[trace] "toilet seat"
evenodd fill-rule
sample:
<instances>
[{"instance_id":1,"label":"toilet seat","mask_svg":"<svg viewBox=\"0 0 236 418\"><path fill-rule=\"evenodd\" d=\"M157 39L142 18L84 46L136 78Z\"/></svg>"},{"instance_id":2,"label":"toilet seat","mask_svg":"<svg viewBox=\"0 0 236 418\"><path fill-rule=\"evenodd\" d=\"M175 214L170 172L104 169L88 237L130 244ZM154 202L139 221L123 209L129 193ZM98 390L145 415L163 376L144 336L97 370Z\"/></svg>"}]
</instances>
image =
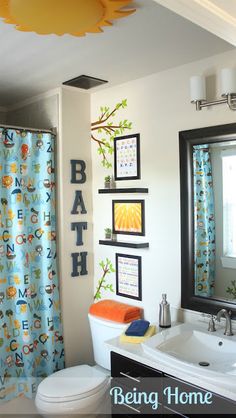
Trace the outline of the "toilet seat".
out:
<instances>
[{"instance_id":1,"label":"toilet seat","mask_svg":"<svg viewBox=\"0 0 236 418\"><path fill-rule=\"evenodd\" d=\"M81 365L72 367L59 371L48 377L39 384L37 396L41 401L48 403L62 403L81 400L92 396L104 391L107 386L109 381L109 377L94 367L86 365Z\"/></svg>"}]
</instances>

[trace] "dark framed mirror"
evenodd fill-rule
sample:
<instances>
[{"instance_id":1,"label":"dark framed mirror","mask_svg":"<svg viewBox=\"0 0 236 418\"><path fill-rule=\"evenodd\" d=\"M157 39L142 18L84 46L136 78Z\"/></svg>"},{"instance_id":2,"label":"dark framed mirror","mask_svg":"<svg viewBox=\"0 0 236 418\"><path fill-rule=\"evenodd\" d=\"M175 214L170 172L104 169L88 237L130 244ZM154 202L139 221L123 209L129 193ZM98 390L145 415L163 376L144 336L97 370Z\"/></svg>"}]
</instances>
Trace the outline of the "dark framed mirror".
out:
<instances>
[{"instance_id":1,"label":"dark framed mirror","mask_svg":"<svg viewBox=\"0 0 236 418\"><path fill-rule=\"evenodd\" d=\"M236 123L179 132L181 208L181 304L183 308L212 314L216 314L220 309L224 308L231 311L232 318L236 318Z\"/></svg>"}]
</instances>

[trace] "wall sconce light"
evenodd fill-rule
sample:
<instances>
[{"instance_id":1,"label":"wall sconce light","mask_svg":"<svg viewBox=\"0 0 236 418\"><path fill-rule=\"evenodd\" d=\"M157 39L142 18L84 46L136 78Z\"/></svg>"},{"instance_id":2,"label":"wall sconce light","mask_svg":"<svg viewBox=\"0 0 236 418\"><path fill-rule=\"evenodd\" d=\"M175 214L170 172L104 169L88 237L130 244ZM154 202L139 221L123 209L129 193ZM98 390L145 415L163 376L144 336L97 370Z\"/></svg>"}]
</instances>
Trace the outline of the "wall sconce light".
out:
<instances>
[{"instance_id":1,"label":"wall sconce light","mask_svg":"<svg viewBox=\"0 0 236 418\"><path fill-rule=\"evenodd\" d=\"M191 103L195 103L197 112L202 109L202 108L222 104L226 102L231 110L236 110L236 69L229 68L225 68L221 70L221 95L222 99L207 102L206 97L206 87L205 78L202 76L192 76L190 80Z\"/></svg>"}]
</instances>

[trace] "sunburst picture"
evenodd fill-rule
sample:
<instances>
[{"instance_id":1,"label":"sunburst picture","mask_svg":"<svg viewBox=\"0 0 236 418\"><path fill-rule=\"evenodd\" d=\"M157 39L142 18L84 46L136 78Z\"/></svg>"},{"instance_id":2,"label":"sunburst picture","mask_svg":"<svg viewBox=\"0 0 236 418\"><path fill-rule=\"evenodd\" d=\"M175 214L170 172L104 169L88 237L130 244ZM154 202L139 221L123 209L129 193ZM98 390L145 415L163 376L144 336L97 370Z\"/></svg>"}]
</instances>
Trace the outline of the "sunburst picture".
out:
<instances>
[{"instance_id":1,"label":"sunburst picture","mask_svg":"<svg viewBox=\"0 0 236 418\"><path fill-rule=\"evenodd\" d=\"M112 212L113 216L113 233L118 234L141 235L145 235L144 216L144 200L121 200L117 201L113 200L112 205L113 203L113 208Z\"/></svg>"},{"instance_id":2,"label":"sunburst picture","mask_svg":"<svg viewBox=\"0 0 236 418\"><path fill-rule=\"evenodd\" d=\"M135 9L122 9L126 6L129 6L134 0L33 0L0 0L0 15L6 23L15 25L16 29L25 32L35 32L40 35L51 34L61 35L68 34L75 36L83 36L87 33L96 33L103 32L102 27L107 26L112 26L112 20L118 19L129 15L135 11Z\"/></svg>"}]
</instances>

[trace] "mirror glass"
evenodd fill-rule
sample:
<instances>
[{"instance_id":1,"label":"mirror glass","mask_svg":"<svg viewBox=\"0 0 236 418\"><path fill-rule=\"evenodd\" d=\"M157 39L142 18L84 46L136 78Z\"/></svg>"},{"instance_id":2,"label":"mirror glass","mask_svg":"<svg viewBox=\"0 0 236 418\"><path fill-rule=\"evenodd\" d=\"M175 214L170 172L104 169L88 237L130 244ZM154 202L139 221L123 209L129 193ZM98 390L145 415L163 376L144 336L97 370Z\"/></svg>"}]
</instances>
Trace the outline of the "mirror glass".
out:
<instances>
[{"instance_id":1,"label":"mirror glass","mask_svg":"<svg viewBox=\"0 0 236 418\"><path fill-rule=\"evenodd\" d=\"M236 300L236 146L234 141L223 142L194 145L192 158L193 164L192 171L193 175L194 241L194 272L195 294L197 296Z\"/></svg>"}]
</instances>

